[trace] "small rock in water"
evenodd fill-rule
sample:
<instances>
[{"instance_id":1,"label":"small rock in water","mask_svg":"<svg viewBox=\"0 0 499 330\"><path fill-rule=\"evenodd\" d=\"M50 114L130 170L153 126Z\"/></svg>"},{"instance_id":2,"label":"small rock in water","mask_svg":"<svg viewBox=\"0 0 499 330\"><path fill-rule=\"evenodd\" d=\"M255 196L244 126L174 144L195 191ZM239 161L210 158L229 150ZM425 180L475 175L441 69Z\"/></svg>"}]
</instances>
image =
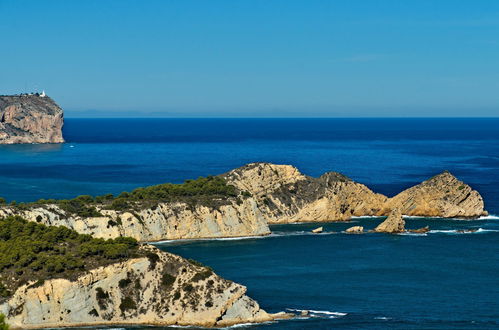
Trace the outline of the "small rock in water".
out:
<instances>
[{"instance_id":1,"label":"small rock in water","mask_svg":"<svg viewBox=\"0 0 499 330\"><path fill-rule=\"evenodd\" d=\"M324 229L322 228L324 227L319 227L317 228L312 230L313 233L322 233Z\"/></svg>"},{"instance_id":2,"label":"small rock in water","mask_svg":"<svg viewBox=\"0 0 499 330\"><path fill-rule=\"evenodd\" d=\"M457 230L457 233L471 233L476 232L479 230L477 229L464 229L462 230Z\"/></svg>"},{"instance_id":3,"label":"small rock in water","mask_svg":"<svg viewBox=\"0 0 499 330\"><path fill-rule=\"evenodd\" d=\"M420 229L409 230L407 231L414 233L426 233L430 231L430 230L429 226L425 226L427 227L418 228Z\"/></svg>"},{"instance_id":4,"label":"small rock in water","mask_svg":"<svg viewBox=\"0 0 499 330\"><path fill-rule=\"evenodd\" d=\"M364 227L362 226L355 226L348 228L346 231L346 233L363 233L364 229Z\"/></svg>"},{"instance_id":5,"label":"small rock in water","mask_svg":"<svg viewBox=\"0 0 499 330\"><path fill-rule=\"evenodd\" d=\"M309 311L307 310L302 310L300 313L301 316L308 316L309 315Z\"/></svg>"}]
</instances>

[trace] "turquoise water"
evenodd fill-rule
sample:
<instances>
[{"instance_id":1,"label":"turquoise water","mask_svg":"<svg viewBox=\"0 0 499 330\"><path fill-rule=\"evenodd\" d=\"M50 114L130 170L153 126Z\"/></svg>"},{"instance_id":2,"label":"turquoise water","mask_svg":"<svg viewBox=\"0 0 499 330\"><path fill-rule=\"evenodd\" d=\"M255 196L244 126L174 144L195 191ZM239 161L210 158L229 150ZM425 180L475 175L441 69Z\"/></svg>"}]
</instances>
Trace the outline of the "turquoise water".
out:
<instances>
[{"instance_id":1,"label":"turquoise water","mask_svg":"<svg viewBox=\"0 0 499 330\"><path fill-rule=\"evenodd\" d=\"M250 162L259 161L293 164L306 174L317 176L326 171L339 171L381 193L392 195L437 173L447 169L480 191L491 214L499 214L499 119L261 119L67 119L64 131L68 143L59 145L0 146L0 195L9 200L30 201L42 198L67 198L82 194L117 193L140 186L168 182L178 182L201 175L218 174ZM323 311L312 313L312 318L261 325L255 327L307 329L325 328L358 329L499 329L499 222L495 215L479 221L465 221L430 219L409 219L408 226L413 229L428 224L434 231L426 235L348 235L339 233L349 226L360 224L370 228L375 226L381 219L357 219L350 223L325 224L326 234L313 235L308 232L318 226L311 224L274 226L272 236L256 239L175 242L161 244L161 248L209 264L221 275L247 286L249 294L271 313L289 309ZM474 233L456 233L457 228L480 229Z\"/></svg>"}]
</instances>

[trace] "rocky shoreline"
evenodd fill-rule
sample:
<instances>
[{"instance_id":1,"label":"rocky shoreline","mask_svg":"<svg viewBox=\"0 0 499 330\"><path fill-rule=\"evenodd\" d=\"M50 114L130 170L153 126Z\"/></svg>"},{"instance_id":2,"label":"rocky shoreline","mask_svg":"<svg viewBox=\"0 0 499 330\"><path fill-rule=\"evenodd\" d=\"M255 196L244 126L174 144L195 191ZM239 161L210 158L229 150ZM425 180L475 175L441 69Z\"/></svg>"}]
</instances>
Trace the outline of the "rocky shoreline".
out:
<instances>
[{"instance_id":1,"label":"rocky shoreline","mask_svg":"<svg viewBox=\"0 0 499 330\"><path fill-rule=\"evenodd\" d=\"M409 232L426 233L430 228L407 230L402 215L451 218L476 218L487 214L480 194L448 172L441 173L391 198L377 193L339 173L331 172L315 178L303 175L294 166L263 163L252 163L219 176L188 181L184 186L168 184L143 188L115 197L106 195L99 197L81 196L73 200L60 201L46 200L30 204L6 205L0 207L0 218L14 219L18 216L24 218L24 225L69 227L77 237L78 233L101 239L131 237L144 242L185 239L206 239L262 236L271 234L270 225L284 223L346 221L358 216L387 217L374 229L366 232L396 234ZM4 314L11 328L41 328L110 325L169 325L221 327L244 323L256 323L295 317L288 313L270 314L260 308L257 302L246 296L246 287L219 277L209 268L159 250L150 245L142 244L140 256L91 269L75 278L55 277L38 281L34 279L15 289L7 299L0 299L0 314ZM366 233L361 225L345 229L347 234ZM325 230L322 226L311 231L319 236Z\"/></svg>"},{"instance_id":2,"label":"rocky shoreline","mask_svg":"<svg viewBox=\"0 0 499 330\"><path fill-rule=\"evenodd\" d=\"M227 186L238 188L233 196L225 198L219 196L205 197L203 204L179 200L149 202L145 199L140 199L140 206L135 200L129 201L126 208L116 209L110 208L118 198L103 204L87 196L84 205L97 215L87 216L71 213L55 202L36 203L28 205L0 207L0 216L20 215L27 220L43 224L66 226L80 233L108 239L123 236L132 237L140 241L154 241L184 239L262 236L272 233L268 225L288 223L347 221L358 216L388 216L395 208L402 214L408 216L438 217L464 219L477 218L487 214L480 194L448 172L444 172L402 192L391 198L374 192L364 185L356 182L343 175L333 172L327 173L318 178L303 175L294 166L263 163L252 163L219 176Z\"/></svg>"}]
</instances>

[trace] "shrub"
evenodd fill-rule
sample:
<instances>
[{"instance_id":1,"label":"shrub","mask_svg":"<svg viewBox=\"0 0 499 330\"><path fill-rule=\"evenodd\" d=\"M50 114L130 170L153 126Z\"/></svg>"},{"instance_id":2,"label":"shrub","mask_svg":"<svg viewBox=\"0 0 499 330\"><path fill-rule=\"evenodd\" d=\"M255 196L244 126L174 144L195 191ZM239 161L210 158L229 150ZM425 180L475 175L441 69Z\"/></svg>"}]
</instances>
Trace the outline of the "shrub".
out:
<instances>
[{"instance_id":1,"label":"shrub","mask_svg":"<svg viewBox=\"0 0 499 330\"><path fill-rule=\"evenodd\" d=\"M210 277L213 273L211 269L207 269L201 272L196 273L192 278L192 282L195 282L204 280Z\"/></svg>"},{"instance_id":2,"label":"shrub","mask_svg":"<svg viewBox=\"0 0 499 330\"><path fill-rule=\"evenodd\" d=\"M5 319L5 315L0 313L0 330L8 330L9 328L8 324L7 324Z\"/></svg>"},{"instance_id":3,"label":"shrub","mask_svg":"<svg viewBox=\"0 0 499 330\"><path fill-rule=\"evenodd\" d=\"M143 254L139 249L138 243L135 239L123 237L108 240L93 238L88 235L82 235L66 227L47 226L34 222L29 222L19 217L7 217L0 220L0 299L8 297L21 285L29 282L42 283L48 279L61 277L68 278L74 278L86 271L100 266L123 260L129 257L137 257Z\"/></svg>"},{"instance_id":4,"label":"shrub","mask_svg":"<svg viewBox=\"0 0 499 330\"><path fill-rule=\"evenodd\" d=\"M119 287L123 289L124 288L128 286L132 282L131 280L127 278L128 279L121 279L119 282Z\"/></svg>"},{"instance_id":5,"label":"shrub","mask_svg":"<svg viewBox=\"0 0 499 330\"><path fill-rule=\"evenodd\" d=\"M167 273L163 274L161 282L164 286L168 286L173 285L176 279L176 277L171 275Z\"/></svg>"},{"instance_id":6,"label":"shrub","mask_svg":"<svg viewBox=\"0 0 499 330\"><path fill-rule=\"evenodd\" d=\"M124 313L126 310L135 309L137 308L136 304L133 299L129 297L124 297L126 298L123 298L119 307L122 312Z\"/></svg>"}]
</instances>

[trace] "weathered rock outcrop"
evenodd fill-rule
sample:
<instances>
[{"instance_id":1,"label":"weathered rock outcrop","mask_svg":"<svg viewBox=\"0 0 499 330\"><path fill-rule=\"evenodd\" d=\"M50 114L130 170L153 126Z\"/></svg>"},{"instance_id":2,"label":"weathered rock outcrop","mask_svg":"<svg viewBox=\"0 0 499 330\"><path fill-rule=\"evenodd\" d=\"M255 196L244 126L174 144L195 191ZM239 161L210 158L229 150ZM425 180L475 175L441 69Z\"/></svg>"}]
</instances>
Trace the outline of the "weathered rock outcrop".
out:
<instances>
[{"instance_id":1,"label":"weathered rock outcrop","mask_svg":"<svg viewBox=\"0 0 499 330\"><path fill-rule=\"evenodd\" d=\"M390 214L392 210L398 209L403 215L472 218L487 214L484 210L483 200L479 193L447 172L438 175L391 198L373 192L369 188L335 172L327 173L318 178L303 175L294 166L263 163L253 163L221 175L225 183L237 187L237 195L225 197L217 194L206 205L186 202L170 202L150 203L148 207L137 206L135 210L119 211L107 208L103 203L93 205L102 216L96 217L80 217L65 211L55 204L36 205L22 208L6 206L0 208L0 216L19 215L29 220L49 225L63 225L82 233L104 238L114 238L120 236L129 236L141 241L154 241L170 239L187 239L267 235L271 232L267 224L301 222L318 222L348 220L353 216L385 216Z\"/></svg>"},{"instance_id":2,"label":"weathered rock outcrop","mask_svg":"<svg viewBox=\"0 0 499 330\"><path fill-rule=\"evenodd\" d=\"M208 268L193 264L178 256L163 252L150 246L144 246L153 257L141 257L94 269L72 281L65 279L50 279L41 284L31 283L20 287L10 299L0 304L0 312L7 316L7 323L14 328L27 328L130 324L165 325L190 325L207 327L224 326L241 323L269 321L276 317L267 313L253 300L247 296L245 287L219 277Z\"/></svg>"},{"instance_id":3,"label":"weathered rock outcrop","mask_svg":"<svg viewBox=\"0 0 499 330\"><path fill-rule=\"evenodd\" d=\"M62 135L63 117L63 110L48 96L33 95L0 96L0 144L35 143L60 143L65 142Z\"/></svg>"},{"instance_id":4,"label":"weathered rock outcrop","mask_svg":"<svg viewBox=\"0 0 499 330\"><path fill-rule=\"evenodd\" d=\"M405 222L402 216L401 210L395 209L389 215L383 222L374 229L375 232L386 233L401 233L405 231Z\"/></svg>"},{"instance_id":5,"label":"weathered rock outcrop","mask_svg":"<svg viewBox=\"0 0 499 330\"><path fill-rule=\"evenodd\" d=\"M344 232L348 233L351 233L356 234L363 233L364 231L364 227L362 226L354 226L349 228Z\"/></svg>"},{"instance_id":6,"label":"weathered rock outcrop","mask_svg":"<svg viewBox=\"0 0 499 330\"><path fill-rule=\"evenodd\" d=\"M400 210L404 215L431 217L429 216L448 217L461 217L465 218L482 216L488 214L484 209L484 203L482 198L479 193L468 185L459 180L450 173L446 171L400 193L392 198L388 199L379 215L386 215L392 210L396 208Z\"/></svg>"},{"instance_id":7,"label":"weathered rock outcrop","mask_svg":"<svg viewBox=\"0 0 499 330\"><path fill-rule=\"evenodd\" d=\"M242 190L250 192L257 201L262 212L268 223L302 222L348 220L352 216L373 215L379 212L387 198L383 195L374 193L367 186L355 182L340 173L332 172L327 173L318 178L309 177L302 174L294 167L289 165L277 165L266 163L252 163L229 172L223 175L227 182Z\"/></svg>"},{"instance_id":8,"label":"weathered rock outcrop","mask_svg":"<svg viewBox=\"0 0 499 330\"><path fill-rule=\"evenodd\" d=\"M11 207L0 208L0 216L19 215L27 220L54 226L65 226L83 234L88 234L100 238L113 238L121 236L132 237L140 241L155 241L173 239L187 239L248 236L258 236L270 234L270 230L253 197L238 201L232 201L218 207L210 207L201 205L191 206L181 202L171 203L160 203L155 207L134 212L98 209L103 217L80 217L66 212L56 205L52 204L37 207L32 209L19 211Z\"/></svg>"}]
</instances>

